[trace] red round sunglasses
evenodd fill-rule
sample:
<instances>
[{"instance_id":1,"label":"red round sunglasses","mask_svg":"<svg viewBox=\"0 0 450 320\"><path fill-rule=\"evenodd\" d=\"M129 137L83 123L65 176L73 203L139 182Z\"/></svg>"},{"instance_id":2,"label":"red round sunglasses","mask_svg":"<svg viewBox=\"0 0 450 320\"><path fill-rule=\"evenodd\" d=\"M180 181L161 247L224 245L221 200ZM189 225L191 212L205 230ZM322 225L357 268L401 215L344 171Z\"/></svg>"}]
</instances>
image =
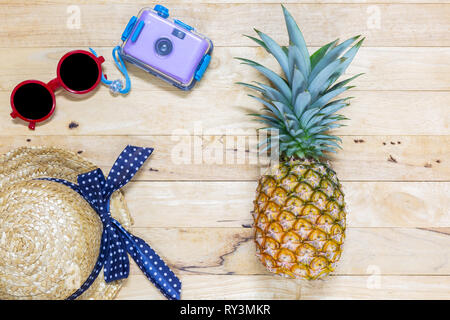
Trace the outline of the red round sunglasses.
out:
<instances>
[{"instance_id":1,"label":"red round sunglasses","mask_svg":"<svg viewBox=\"0 0 450 320\"><path fill-rule=\"evenodd\" d=\"M19 118L29 123L29 128L34 130L36 123L44 121L51 117L54 112L56 104L54 92L60 87L74 94L85 94L95 89L101 81L102 73L101 65L105 60L102 56L97 57L90 52L82 50L76 50L66 53L60 60L57 67L57 77L47 83L37 80L27 80L20 83L16 86L12 92L10 101L12 109L11 118Z\"/></svg>"}]
</instances>

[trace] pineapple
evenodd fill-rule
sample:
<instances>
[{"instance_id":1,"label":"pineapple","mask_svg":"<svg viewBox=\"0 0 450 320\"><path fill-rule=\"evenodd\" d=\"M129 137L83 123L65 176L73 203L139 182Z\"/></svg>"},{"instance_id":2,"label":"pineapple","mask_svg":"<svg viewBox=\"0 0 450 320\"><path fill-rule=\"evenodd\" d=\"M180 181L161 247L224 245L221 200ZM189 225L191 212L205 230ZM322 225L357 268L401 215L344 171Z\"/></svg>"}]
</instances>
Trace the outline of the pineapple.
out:
<instances>
[{"instance_id":1,"label":"pineapple","mask_svg":"<svg viewBox=\"0 0 450 320\"><path fill-rule=\"evenodd\" d=\"M248 59L238 58L242 63L253 67L265 76L272 85L260 83L251 84L239 82L239 84L259 92L261 96L251 96L264 105L262 114L251 114L265 125L265 129L276 129L279 133L279 151L281 156L280 163L268 173L259 179L253 211L255 240L257 255L268 270L274 273L293 278L316 279L322 278L334 270L341 255L346 227L346 211L342 187L336 174L325 160L331 152L335 152L340 146L341 139L328 131L343 125L339 121L347 119L336 112L349 105L349 98L339 99L334 98L352 87L346 85L360 74L336 83L337 79L343 74L364 41L357 36L338 44L338 40L328 43L310 56L302 34L292 16L283 5L284 15L289 37L289 46L280 46L269 36L255 29L260 39L248 36L273 55L280 65L285 76L281 76L258 63ZM263 144L265 149L272 150L270 136Z\"/></svg>"}]
</instances>

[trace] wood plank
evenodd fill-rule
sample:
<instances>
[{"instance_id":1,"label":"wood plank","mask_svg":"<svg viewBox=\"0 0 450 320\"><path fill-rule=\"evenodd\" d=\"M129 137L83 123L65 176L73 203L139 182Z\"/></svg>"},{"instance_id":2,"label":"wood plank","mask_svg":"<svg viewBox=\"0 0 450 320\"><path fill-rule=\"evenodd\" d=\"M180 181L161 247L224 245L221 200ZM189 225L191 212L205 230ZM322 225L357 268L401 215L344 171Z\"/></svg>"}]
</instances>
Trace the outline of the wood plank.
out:
<instances>
[{"instance_id":1,"label":"wood plank","mask_svg":"<svg viewBox=\"0 0 450 320\"><path fill-rule=\"evenodd\" d=\"M342 257L335 272L336 275L365 275L375 268L380 274L391 275L450 275L450 249L448 245L450 238L450 228L421 229L413 228L355 228L350 226L347 231ZM135 227L132 232L146 241L164 258L166 262L180 273L205 274L254 274L263 275L268 274L265 268L255 256L255 245L253 239L253 230L248 228L140 228ZM138 275L141 271L134 264L131 272ZM175 218L166 215L167 219Z\"/></svg>"},{"instance_id":2,"label":"wood plank","mask_svg":"<svg viewBox=\"0 0 450 320\"><path fill-rule=\"evenodd\" d=\"M262 104L247 96L250 92L239 88L221 91L199 90L187 95L172 91L134 92L126 97L112 97L107 89L103 87L95 95L81 101L61 92L57 94L56 111L50 120L43 125L39 125L33 135L69 135L73 134L84 135L165 135L178 132L178 134L195 134L201 129L207 135L237 134L241 131L253 132L262 125L247 113L260 112ZM353 96L350 107L344 109L341 113L351 120L342 122L347 125L332 132L341 135L450 135L450 92L388 91L352 91L342 96ZM12 135L28 134L25 122L11 119L8 114L11 110L6 102L3 106L4 116L0 118L0 128ZM8 101L10 92L0 92L0 101ZM70 130L68 125L73 121L80 125L76 130Z\"/></svg>"},{"instance_id":3,"label":"wood plank","mask_svg":"<svg viewBox=\"0 0 450 320\"><path fill-rule=\"evenodd\" d=\"M38 145L55 146L75 151L81 151L82 155L94 162L107 173L120 152L127 144L155 147L155 152L136 176L136 180L254 180L264 171L263 162L259 164L253 147L248 149L239 145L245 142L254 146L257 142L256 137L213 136L76 136L78 128L73 128L73 136L2 136L0 143L0 152L4 153L13 148L26 145ZM344 136L343 141L343 150L331 159L333 168L338 172L339 178L344 181L450 181L450 166L448 160L450 156L450 136Z\"/></svg>"},{"instance_id":4,"label":"wood plank","mask_svg":"<svg viewBox=\"0 0 450 320\"><path fill-rule=\"evenodd\" d=\"M367 38L366 46L449 46L448 25L449 7L436 4L379 4L375 6L368 4L288 4L287 6L301 26L309 45L320 46L338 37L348 38L356 34L364 34ZM67 29L67 22L70 15L67 4L17 5L8 3L1 5L0 12L3 18L0 22L0 47L31 47L42 46L42 42L49 46L63 46L67 45L88 46L111 46L118 43L120 36L130 17L138 12L140 6L129 4L80 4L81 16L81 25L79 29ZM184 4L174 4L170 6L174 16L192 25L212 38L217 46L241 46L249 43L241 34L251 33L251 28L265 26L263 31L286 43L287 36L283 26L282 11L279 4L198 4L193 8ZM264 17L263 25L260 17ZM222 28L225 24L230 28Z\"/></svg>"},{"instance_id":5,"label":"wood plank","mask_svg":"<svg viewBox=\"0 0 450 320\"><path fill-rule=\"evenodd\" d=\"M129 208L137 227L249 227L253 222L250 213L253 209L253 202L255 194L256 182L250 181L237 182L215 181L171 182L156 182L140 181L129 184L126 188L125 192ZM450 192L450 182L378 182L343 182L343 188L349 213L347 220L349 225L353 227L450 227L450 200L448 196Z\"/></svg>"},{"instance_id":6,"label":"wood plank","mask_svg":"<svg viewBox=\"0 0 450 320\"><path fill-rule=\"evenodd\" d=\"M210 134L223 134L225 130L235 128L245 129L259 126L246 113L258 110L261 105L246 96L249 91L232 84L236 81L259 79L256 73L236 63L229 64L232 68L227 68L227 60L231 61L233 55L256 56L257 48L242 48L222 49L218 64L214 66L197 89L188 93L170 88L161 81L138 71L133 77L133 91L126 97L111 97L109 91L103 86L93 95L76 98L61 91L57 93L57 109L51 120L51 125L39 127L37 134L72 133L67 126L70 121L86 123L77 129L77 134L163 134L176 129L185 129L193 133L197 121L203 121ZM355 97L352 106L343 112L352 120L348 126L340 130L341 134L448 134L450 130L450 116L447 111L450 100L450 92L433 91L429 92L423 91L352 91L347 94ZM355 81L358 90L366 88L371 90L400 88L405 89L424 87L424 81L432 88L449 89L446 75L450 74L450 68L439 59L431 57L441 57L439 50L427 47L428 54L420 55L422 49L418 48L409 63L399 63L400 67L394 70L395 78L384 80L386 74L392 74L386 69L380 70L371 60L377 60L381 56L373 52L360 65L372 65L361 69L358 64L351 74L366 70L368 74ZM0 68L4 71L0 77L0 99L6 102L4 106L6 112L10 93L15 84L30 77L47 80L51 79L58 58L67 50L39 49L15 49L15 56L9 49L0 51L8 57L0 62ZM23 127L15 124L8 116L0 118L0 126L12 134L23 134ZM105 71L114 70L113 74L117 77L117 70L109 63ZM274 61L265 55L264 61L274 66ZM447 48L443 58L450 58L450 49ZM401 57L398 53L396 61L401 61ZM98 116L101 109L102 117ZM130 107L133 111L130 116ZM400 50L412 50L404 48Z\"/></svg>"},{"instance_id":7,"label":"wood plank","mask_svg":"<svg viewBox=\"0 0 450 320\"><path fill-rule=\"evenodd\" d=\"M182 299L196 300L205 299L297 299L300 297L300 287L296 281L270 276L252 276L222 275L218 276L202 275L181 275L182 286ZM121 300L126 299L156 299L160 300L164 299L160 292L142 275L130 275L118 295L117 299Z\"/></svg>"},{"instance_id":8,"label":"wood plank","mask_svg":"<svg viewBox=\"0 0 450 320\"><path fill-rule=\"evenodd\" d=\"M421 94L425 91L450 90L449 78L450 68L448 62L450 58L450 48L392 47L362 47L345 74L349 76L361 73L366 73L353 82L357 90L418 90ZM241 81L251 81L264 79L258 72L247 66L242 65L233 57L243 57L257 61L276 71L281 71L275 59L261 48L249 47L216 47L210 66L203 79L193 91L213 91L217 93L227 90L240 88L234 82ZM16 84L24 80L32 78L48 81L55 77L57 64L60 58L75 47L42 48L43 43L37 48L15 48L11 51L11 44L6 48L0 48L0 54L3 58L0 62L0 89L10 92ZM135 95L137 91L158 91L158 95L164 95L160 91L176 91L176 94L167 94L169 97L179 99L190 96L192 92L183 92L148 74L134 66L128 65L132 83L130 98ZM103 70L112 80L122 76L116 68L111 57L112 47L100 48L94 43L95 50L106 58ZM314 46L310 51L318 49ZM83 44L81 48L88 49ZM73 44L77 49L81 47Z\"/></svg>"},{"instance_id":9,"label":"wood plank","mask_svg":"<svg viewBox=\"0 0 450 320\"><path fill-rule=\"evenodd\" d=\"M430 180L439 181L449 181L450 166L446 163L442 165L446 160L450 154L450 136L424 136L416 137L412 136L395 138L391 136L379 136L375 137L364 137L361 139L350 139L344 137L343 148L348 150L340 153L330 159L338 172L351 172L351 180L358 180L359 175L364 176L368 181L370 176L375 180L413 180L428 181L418 177L422 174L426 176L431 175L435 177ZM383 170L384 179L374 179ZM367 143L366 146L360 148L359 145ZM426 172L431 169L436 171L432 172ZM356 149L360 149L359 153Z\"/></svg>"},{"instance_id":10,"label":"wood plank","mask_svg":"<svg viewBox=\"0 0 450 320\"><path fill-rule=\"evenodd\" d=\"M450 292L448 289L450 285L450 277L446 276L442 277L404 276L366 276L362 277L333 277L328 281L324 281L321 283L315 283L309 282L303 285L301 289L301 297L304 299L404 299L450 299Z\"/></svg>"},{"instance_id":11,"label":"wood plank","mask_svg":"<svg viewBox=\"0 0 450 320\"><path fill-rule=\"evenodd\" d=\"M450 283L450 276L380 276L376 278L372 276L338 276L330 277L326 281L302 282L269 275L265 276L211 275L180 275L183 284L182 299L223 299L227 300L252 299L450 299L449 289ZM164 299L157 289L142 275L131 275L119 293L118 299Z\"/></svg>"}]
</instances>

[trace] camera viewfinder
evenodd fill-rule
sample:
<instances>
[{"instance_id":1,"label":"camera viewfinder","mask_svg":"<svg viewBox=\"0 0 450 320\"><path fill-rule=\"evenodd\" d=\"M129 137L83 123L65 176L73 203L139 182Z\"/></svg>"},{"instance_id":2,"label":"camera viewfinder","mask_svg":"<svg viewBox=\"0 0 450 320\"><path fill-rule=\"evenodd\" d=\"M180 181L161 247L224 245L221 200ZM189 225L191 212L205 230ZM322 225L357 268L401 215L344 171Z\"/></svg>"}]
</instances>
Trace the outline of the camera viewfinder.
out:
<instances>
[{"instance_id":1,"label":"camera viewfinder","mask_svg":"<svg viewBox=\"0 0 450 320\"><path fill-rule=\"evenodd\" d=\"M173 35L176 37L180 39L184 39L184 38L186 34L180 30L175 28L174 28L172 32L172 36Z\"/></svg>"}]
</instances>

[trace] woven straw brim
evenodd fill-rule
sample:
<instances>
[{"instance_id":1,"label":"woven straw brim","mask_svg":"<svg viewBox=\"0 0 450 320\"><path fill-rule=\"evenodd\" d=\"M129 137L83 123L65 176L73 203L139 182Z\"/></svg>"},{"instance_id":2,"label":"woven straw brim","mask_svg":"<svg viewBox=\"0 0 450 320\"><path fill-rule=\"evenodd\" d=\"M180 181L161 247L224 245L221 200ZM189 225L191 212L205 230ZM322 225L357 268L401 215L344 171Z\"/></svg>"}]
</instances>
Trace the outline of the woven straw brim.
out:
<instances>
[{"instance_id":1,"label":"woven straw brim","mask_svg":"<svg viewBox=\"0 0 450 320\"><path fill-rule=\"evenodd\" d=\"M59 178L76 183L78 175L99 168L79 155L61 149L44 147L22 147L0 156L0 299L64 299L79 288L92 271L98 256L102 227L99 216L78 193L59 183L32 179L46 177ZM97 279L88 290L81 295L78 299L114 299L124 282L118 281L106 284L102 271ZM133 224L122 193L118 191L112 195L110 207L112 216L128 229Z\"/></svg>"}]
</instances>

